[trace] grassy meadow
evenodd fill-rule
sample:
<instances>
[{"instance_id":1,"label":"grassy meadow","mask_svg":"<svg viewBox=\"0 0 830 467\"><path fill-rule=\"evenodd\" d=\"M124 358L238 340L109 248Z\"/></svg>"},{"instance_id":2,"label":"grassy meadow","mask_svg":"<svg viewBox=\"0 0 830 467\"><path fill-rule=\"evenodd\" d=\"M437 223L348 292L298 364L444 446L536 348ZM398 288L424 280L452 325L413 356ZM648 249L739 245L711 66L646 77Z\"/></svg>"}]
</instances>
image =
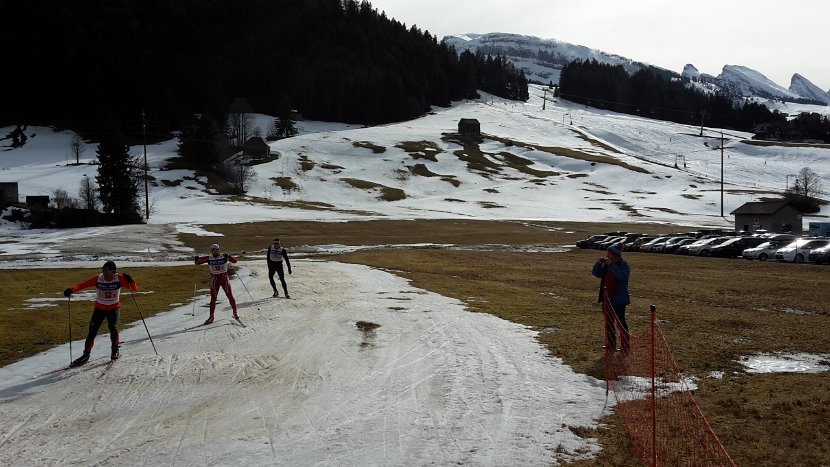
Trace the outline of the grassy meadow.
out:
<instances>
[{"instance_id":1,"label":"grassy meadow","mask_svg":"<svg viewBox=\"0 0 830 467\"><path fill-rule=\"evenodd\" d=\"M633 334L638 335L648 324L650 304L656 305L658 319L680 369L697 382L696 397L713 428L738 465L826 465L830 455L830 378L827 373L811 374L781 373L759 375L746 373L738 361L741 356L765 352L830 353L830 288L826 287L830 267L631 252L623 255L632 268L631 286L632 302L626 315ZM605 252L594 250L572 250L564 252L526 252L526 247L572 245L578 239L603 231L631 230L649 233L694 230L680 226L531 222L495 222L465 220L426 220L422 221L306 222L274 222L204 226L208 230L223 233L222 250L229 253L257 252L277 236L288 249L321 244L372 245L429 243L467 245L469 249L453 250L425 247L371 249L327 257L333 260L375 266L411 280L414 286L462 300L471 312L489 313L539 330L539 342L576 371L603 378L602 319L596 303L598 280L589 275L592 263ZM67 329L65 302L51 308L26 309L26 300L45 296L60 298L62 289L93 274L98 270L2 270L4 308L0 309L0 331L6 338L0 350L3 365L65 341ZM191 300L193 289L173 290L164 287L176 277L193 275L193 266L136 268L133 274L145 292L139 300L145 317ZM638 461L630 445L622 418L615 413L597 430L575 428L581 436L598 437L604 448L598 459L581 465L636 465ZM83 338L92 304L73 302L73 338ZM181 239L202 254L216 238L182 234ZM138 318L128 295L124 298L123 323ZM481 245L505 245L524 248L481 248ZM55 284L54 290L43 291L43 283ZM721 379L711 376L714 371L723 372Z\"/></svg>"}]
</instances>

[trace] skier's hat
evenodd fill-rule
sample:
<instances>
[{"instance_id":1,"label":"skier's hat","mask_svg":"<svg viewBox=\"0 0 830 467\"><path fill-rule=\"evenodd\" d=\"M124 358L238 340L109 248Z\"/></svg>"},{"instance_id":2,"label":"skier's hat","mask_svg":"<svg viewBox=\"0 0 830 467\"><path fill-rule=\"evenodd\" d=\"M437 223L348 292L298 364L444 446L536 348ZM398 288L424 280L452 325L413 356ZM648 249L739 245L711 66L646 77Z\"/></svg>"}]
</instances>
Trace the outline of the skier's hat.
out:
<instances>
[{"instance_id":1,"label":"skier's hat","mask_svg":"<svg viewBox=\"0 0 830 467\"><path fill-rule=\"evenodd\" d=\"M106 262L105 262L101 270L115 272L116 270L116 264L112 261L108 261Z\"/></svg>"},{"instance_id":2,"label":"skier's hat","mask_svg":"<svg viewBox=\"0 0 830 467\"><path fill-rule=\"evenodd\" d=\"M210 246L210 247L211 250L218 249L216 250L220 249L219 244L218 244L215 243Z\"/></svg>"}]
</instances>

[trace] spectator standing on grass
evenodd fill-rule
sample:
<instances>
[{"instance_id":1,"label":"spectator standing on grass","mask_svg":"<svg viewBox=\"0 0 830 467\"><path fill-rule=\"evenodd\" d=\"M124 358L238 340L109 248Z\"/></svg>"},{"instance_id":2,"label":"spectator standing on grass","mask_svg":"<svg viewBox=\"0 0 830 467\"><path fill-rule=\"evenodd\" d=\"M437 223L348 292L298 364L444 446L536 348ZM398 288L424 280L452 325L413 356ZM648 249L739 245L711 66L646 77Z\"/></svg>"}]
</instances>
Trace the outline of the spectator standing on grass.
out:
<instances>
[{"instance_id":1,"label":"spectator standing on grass","mask_svg":"<svg viewBox=\"0 0 830 467\"><path fill-rule=\"evenodd\" d=\"M630 268L627 262L622 259L623 243L613 244L607 248L607 256L597 260L592 269L592 275L601 278L598 301L602 304L602 309L604 317L605 337L605 348L610 351L619 350L628 352L630 345L630 338L627 323L625 317L625 310L630 301L628 288L630 273ZM615 324L619 331L621 347L617 349L616 341Z\"/></svg>"},{"instance_id":2,"label":"spectator standing on grass","mask_svg":"<svg viewBox=\"0 0 830 467\"><path fill-rule=\"evenodd\" d=\"M64 290L64 296L69 298L72 294L91 287L96 287L96 303L90 321L86 338L83 354L72 362L72 366L84 365L88 361L99 329L105 319L107 320L111 343L111 360L119 358L119 348L120 342L117 327L120 317L120 293L121 287L128 287L132 290L138 290L136 283L129 274L117 274L114 261L106 261L103 266L101 274L93 276L82 282Z\"/></svg>"},{"instance_id":3,"label":"spectator standing on grass","mask_svg":"<svg viewBox=\"0 0 830 467\"><path fill-rule=\"evenodd\" d=\"M289 299L290 297L287 290L287 285L285 279L285 275L282 262L285 261L289 276L292 272L287 250L281 246L279 238L275 238L272 244L267 249L266 259L268 267L270 284L273 290L273 297L278 297L279 295L274 278L274 274L277 273L279 278L286 298Z\"/></svg>"},{"instance_id":4,"label":"spectator standing on grass","mask_svg":"<svg viewBox=\"0 0 830 467\"><path fill-rule=\"evenodd\" d=\"M211 296L209 317L204 324L209 324L213 323L216 304L219 288L223 289L227 297L232 308L232 315L234 319L239 319L236 302L233 295L229 279L228 270L229 263L237 263L237 258L226 253L221 255L220 248L218 244L211 244L211 254L206 256L194 256L195 264L199 265L208 263L212 277L210 290Z\"/></svg>"}]
</instances>

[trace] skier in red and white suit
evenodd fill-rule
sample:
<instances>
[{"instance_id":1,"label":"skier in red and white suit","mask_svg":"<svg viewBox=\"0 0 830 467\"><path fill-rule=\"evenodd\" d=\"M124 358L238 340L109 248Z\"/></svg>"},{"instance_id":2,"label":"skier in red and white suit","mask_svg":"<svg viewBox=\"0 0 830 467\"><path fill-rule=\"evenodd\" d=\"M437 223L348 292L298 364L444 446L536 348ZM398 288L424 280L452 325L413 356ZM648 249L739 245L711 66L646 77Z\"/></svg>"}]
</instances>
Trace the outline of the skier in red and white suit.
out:
<instances>
[{"instance_id":1,"label":"skier in red and white suit","mask_svg":"<svg viewBox=\"0 0 830 467\"><path fill-rule=\"evenodd\" d=\"M120 316L120 291L122 286L127 287L134 291L138 290L137 284L129 274L120 274L116 272L116 264L112 261L106 261L102 268L102 273L64 290L64 294L68 299L72 294L94 286L97 289L95 307L89 323L89 327L82 356L72 362L73 367L88 362L95 338L102 323L106 318L112 346L111 360L119 358L119 334L117 328Z\"/></svg>"},{"instance_id":2,"label":"skier in red and white suit","mask_svg":"<svg viewBox=\"0 0 830 467\"><path fill-rule=\"evenodd\" d=\"M237 258L228 254L220 254L220 249L218 244L211 245L211 254L206 256L200 256L193 257L197 265L208 263L212 275L211 288L210 315L204 324L211 324L214 320L214 314L218 292L221 287L223 289L228 299L233 311L233 318L238 319L236 302L233 296L228 274L228 263L237 263Z\"/></svg>"}]
</instances>

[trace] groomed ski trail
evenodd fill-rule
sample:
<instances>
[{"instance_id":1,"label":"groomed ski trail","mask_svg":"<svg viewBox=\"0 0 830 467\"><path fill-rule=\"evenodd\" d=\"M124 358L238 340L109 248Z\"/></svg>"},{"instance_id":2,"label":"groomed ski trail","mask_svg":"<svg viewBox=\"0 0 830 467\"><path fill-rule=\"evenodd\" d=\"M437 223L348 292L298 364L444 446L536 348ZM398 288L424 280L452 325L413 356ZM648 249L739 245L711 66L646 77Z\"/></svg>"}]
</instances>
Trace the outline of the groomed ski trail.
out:
<instances>
[{"instance_id":1,"label":"groomed ski trail","mask_svg":"<svg viewBox=\"0 0 830 467\"><path fill-rule=\"evenodd\" d=\"M77 372L70 378L46 378L23 385L0 384L0 465L124 464L239 465L409 465L466 463L492 465L539 465L589 455L599 449L594 441L577 438L570 427L593 426L607 410L602 382L574 373L557 359L549 357L526 328L485 314L466 312L458 301L411 287L404 279L367 267L327 262L299 261L292 276L293 300L264 301L239 310L249 326L214 326L183 331L194 320L189 303L167 315L146 320L160 353L156 358L148 342L137 342L109 371ZM254 296L271 295L263 265L240 263L252 274L245 280ZM357 322L374 323L379 327L358 327ZM123 332L144 333L139 325ZM231 310L217 306L217 317Z\"/></svg>"}]
</instances>

